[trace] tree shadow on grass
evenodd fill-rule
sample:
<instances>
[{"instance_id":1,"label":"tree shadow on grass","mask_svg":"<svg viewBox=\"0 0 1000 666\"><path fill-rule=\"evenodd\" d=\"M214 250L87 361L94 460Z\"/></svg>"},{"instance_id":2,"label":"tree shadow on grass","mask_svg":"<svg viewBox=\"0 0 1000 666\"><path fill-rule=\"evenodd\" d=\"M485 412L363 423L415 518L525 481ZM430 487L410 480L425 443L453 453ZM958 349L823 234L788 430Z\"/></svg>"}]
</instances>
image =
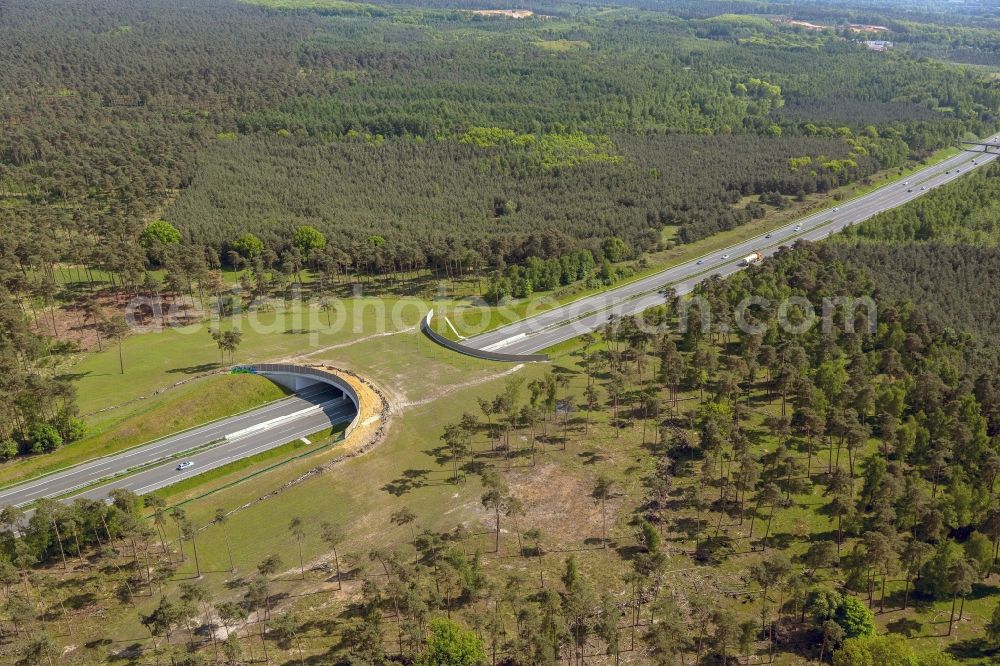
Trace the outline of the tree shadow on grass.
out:
<instances>
[{"instance_id":1,"label":"tree shadow on grass","mask_svg":"<svg viewBox=\"0 0 1000 666\"><path fill-rule=\"evenodd\" d=\"M622 560L627 561L632 561L639 555L647 552L645 547L637 545L629 545L625 546L620 546L614 549Z\"/></svg>"},{"instance_id":2,"label":"tree shadow on grass","mask_svg":"<svg viewBox=\"0 0 1000 666\"><path fill-rule=\"evenodd\" d=\"M553 375L560 375L573 376L581 374L580 371L574 370L570 368L563 366L557 366L552 366L551 371Z\"/></svg>"},{"instance_id":3,"label":"tree shadow on grass","mask_svg":"<svg viewBox=\"0 0 1000 666\"><path fill-rule=\"evenodd\" d=\"M80 380L84 378L93 374L90 370L86 372L68 373L63 373L56 375L57 379L71 382Z\"/></svg>"},{"instance_id":4,"label":"tree shadow on grass","mask_svg":"<svg viewBox=\"0 0 1000 666\"><path fill-rule=\"evenodd\" d=\"M917 621L912 618L900 618L886 624L886 628L892 633L903 635L907 638L910 638L917 633L923 628L923 623Z\"/></svg>"},{"instance_id":5,"label":"tree shadow on grass","mask_svg":"<svg viewBox=\"0 0 1000 666\"><path fill-rule=\"evenodd\" d=\"M795 542L799 540L799 538L792 534L783 532L781 533L772 533L767 538L767 543L768 547L784 550L790 547Z\"/></svg>"},{"instance_id":6,"label":"tree shadow on grass","mask_svg":"<svg viewBox=\"0 0 1000 666\"><path fill-rule=\"evenodd\" d=\"M234 590L242 588L246 586L248 582L247 578L241 577L236 577L226 581L224 584L225 588L230 590Z\"/></svg>"},{"instance_id":7,"label":"tree shadow on grass","mask_svg":"<svg viewBox=\"0 0 1000 666\"><path fill-rule=\"evenodd\" d=\"M208 622L204 622L198 625L193 631L196 636L210 638L212 634L218 631L222 626L214 622L210 621Z\"/></svg>"},{"instance_id":8,"label":"tree shadow on grass","mask_svg":"<svg viewBox=\"0 0 1000 666\"><path fill-rule=\"evenodd\" d=\"M691 540L707 526L707 521L703 519L697 519L690 517L679 517L674 522L673 528L675 532L685 535L687 540Z\"/></svg>"},{"instance_id":9,"label":"tree shadow on grass","mask_svg":"<svg viewBox=\"0 0 1000 666\"><path fill-rule=\"evenodd\" d=\"M746 429L747 438L750 444L754 446L761 446L768 442L770 435L762 430L754 428Z\"/></svg>"},{"instance_id":10,"label":"tree shadow on grass","mask_svg":"<svg viewBox=\"0 0 1000 666\"><path fill-rule=\"evenodd\" d=\"M272 608L280 602L290 598L291 596L288 592L284 591L280 591L270 595L268 598L268 602Z\"/></svg>"},{"instance_id":11,"label":"tree shadow on grass","mask_svg":"<svg viewBox=\"0 0 1000 666\"><path fill-rule=\"evenodd\" d=\"M216 362L212 362L210 363L204 363L192 366L173 368L166 371L167 373L176 374L186 374L191 375L204 373L222 367L220 363Z\"/></svg>"},{"instance_id":12,"label":"tree shadow on grass","mask_svg":"<svg viewBox=\"0 0 1000 666\"><path fill-rule=\"evenodd\" d=\"M290 657L287 661L283 662L282 666L329 666L332 664L337 664L356 663L344 660L344 652L350 647L345 638L345 632L342 632L338 640L323 653L310 655L305 655L304 659L297 655ZM390 659L388 663L398 663Z\"/></svg>"},{"instance_id":13,"label":"tree shadow on grass","mask_svg":"<svg viewBox=\"0 0 1000 666\"><path fill-rule=\"evenodd\" d=\"M314 631L319 632L327 636L333 635L338 623L336 619L332 618L323 618L321 619L312 619L303 623L299 629L301 633L310 633Z\"/></svg>"},{"instance_id":14,"label":"tree shadow on grass","mask_svg":"<svg viewBox=\"0 0 1000 666\"><path fill-rule=\"evenodd\" d=\"M385 484L382 488L383 491L398 497L406 494L415 489L428 485L427 477L432 470L418 469L406 469L400 477Z\"/></svg>"},{"instance_id":15,"label":"tree shadow on grass","mask_svg":"<svg viewBox=\"0 0 1000 666\"><path fill-rule=\"evenodd\" d=\"M451 454L447 446L441 446L424 450L423 453L434 459L434 462L439 465L444 465L451 462Z\"/></svg>"},{"instance_id":16,"label":"tree shadow on grass","mask_svg":"<svg viewBox=\"0 0 1000 666\"><path fill-rule=\"evenodd\" d=\"M808 539L810 543L821 541L830 541L836 544L837 534L837 530L833 529L831 530L810 532ZM845 541L846 539L846 533L845 535Z\"/></svg>"},{"instance_id":17,"label":"tree shadow on grass","mask_svg":"<svg viewBox=\"0 0 1000 666\"><path fill-rule=\"evenodd\" d=\"M601 462L605 460L607 457L595 451L583 451L576 455L583 459L583 464L588 465L593 465Z\"/></svg>"},{"instance_id":18,"label":"tree shadow on grass","mask_svg":"<svg viewBox=\"0 0 1000 666\"><path fill-rule=\"evenodd\" d=\"M104 637L89 641L83 645L88 649L94 649L103 646L112 644L112 640L108 638Z\"/></svg>"},{"instance_id":19,"label":"tree shadow on grass","mask_svg":"<svg viewBox=\"0 0 1000 666\"><path fill-rule=\"evenodd\" d=\"M988 597L994 596L998 591L998 586L981 583L975 583L972 587L972 592L965 598L970 601L982 599Z\"/></svg>"},{"instance_id":20,"label":"tree shadow on grass","mask_svg":"<svg viewBox=\"0 0 1000 666\"><path fill-rule=\"evenodd\" d=\"M143 645L137 642L135 642L122 649L109 653L106 659L110 662L116 662L123 661L134 662L138 657L142 655L144 650ZM100 640L88 642L85 646L91 649L112 643L111 639L100 639Z\"/></svg>"},{"instance_id":21,"label":"tree shadow on grass","mask_svg":"<svg viewBox=\"0 0 1000 666\"><path fill-rule=\"evenodd\" d=\"M64 602L65 606L73 610L79 610L85 607L91 606L99 602L97 597L94 593L88 592L77 594L68 597Z\"/></svg>"},{"instance_id":22,"label":"tree shadow on grass","mask_svg":"<svg viewBox=\"0 0 1000 666\"><path fill-rule=\"evenodd\" d=\"M957 641L947 647L946 652L957 659L962 660L980 658L989 655L997 654L998 650L990 646L984 638L971 638Z\"/></svg>"},{"instance_id":23,"label":"tree shadow on grass","mask_svg":"<svg viewBox=\"0 0 1000 666\"><path fill-rule=\"evenodd\" d=\"M670 447L668 443L662 441L658 442L654 441L655 442L647 442L640 444L640 447L646 451L651 455L658 457L668 455Z\"/></svg>"}]
</instances>

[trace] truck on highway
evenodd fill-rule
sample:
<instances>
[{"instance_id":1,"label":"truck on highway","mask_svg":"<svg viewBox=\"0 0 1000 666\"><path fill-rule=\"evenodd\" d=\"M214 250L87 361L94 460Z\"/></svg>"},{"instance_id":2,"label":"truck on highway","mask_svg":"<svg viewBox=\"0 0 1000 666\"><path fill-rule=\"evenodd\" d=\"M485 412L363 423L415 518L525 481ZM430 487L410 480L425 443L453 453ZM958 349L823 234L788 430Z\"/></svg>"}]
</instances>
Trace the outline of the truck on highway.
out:
<instances>
[{"instance_id":1,"label":"truck on highway","mask_svg":"<svg viewBox=\"0 0 1000 666\"><path fill-rule=\"evenodd\" d=\"M754 252L751 254L746 256L740 260L739 265L742 266L750 266L758 263L763 260L763 255L759 252Z\"/></svg>"}]
</instances>

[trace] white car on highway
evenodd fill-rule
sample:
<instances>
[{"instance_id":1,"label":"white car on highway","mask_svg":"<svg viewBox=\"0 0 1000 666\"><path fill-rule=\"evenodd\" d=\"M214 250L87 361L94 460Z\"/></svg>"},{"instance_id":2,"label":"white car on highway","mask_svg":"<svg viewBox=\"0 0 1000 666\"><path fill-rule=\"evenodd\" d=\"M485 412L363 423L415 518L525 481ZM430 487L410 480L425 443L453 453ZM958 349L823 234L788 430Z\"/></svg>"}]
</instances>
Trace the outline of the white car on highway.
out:
<instances>
[{"instance_id":1,"label":"white car on highway","mask_svg":"<svg viewBox=\"0 0 1000 666\"><path fill-rule=\"evenodd\" d=\"M176 471L182 471L193 467L195 463L192 461L185 461L180 463L176 467Z\"/></svg>"},{"instance_id":2,"label":"white car on highway","mask_svg":"<svg viewBox=\"0 0 1000 666\"><path fill-rule=\"evenodd\" d=\"M730 256L729 254L725 254L720 257L724 260L726 260L730 258Z\"/></svg>"}]
</instances>

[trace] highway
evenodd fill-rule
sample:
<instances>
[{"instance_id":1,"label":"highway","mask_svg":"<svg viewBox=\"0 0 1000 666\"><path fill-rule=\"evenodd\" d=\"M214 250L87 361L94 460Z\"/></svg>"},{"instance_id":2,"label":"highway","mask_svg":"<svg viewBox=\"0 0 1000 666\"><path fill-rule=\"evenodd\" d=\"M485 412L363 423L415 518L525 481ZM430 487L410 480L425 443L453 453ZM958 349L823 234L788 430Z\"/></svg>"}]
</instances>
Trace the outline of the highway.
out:
<instances>
[{"instance_id":1,"label":"highway","mask_svg":"<svg viewBox=\"0 0 1000 666\"><path fill-rule=\"evenodd\" d=\"M104 499L111 488L128 488L141 495L283 444L355 417L355 405L330 386L320 383L291 397L253 410L0 490L0 505L25 506L43 497ZM629 316L664 302L660 290L669 286L680 294L687 293L700 281L712 275L727 276L741 269L739 259L757 250L766 256L801 239L817 241L882 211L904 204L997 158L997 154L964 152L914 173L905 182L895 182L752 239L606 291L580 299L463 341L466 346L513 354L531 354L600 328L612 315ZM190 461L194 464L182 470L175 469L180 461ZM999 135L986 141L1000 141Z\"/></svg>"},{"instance_id":2,"label":"highway","mask_svg":"<svg viewBox=\"0 0 1000 666\"><path fill-rule=\"evenodd\" d=\"M738 264L743 257L756 251L766 256L799 240L820 240L851 225L861 222L882 211L902 205L995 159L996 153L963 152L948 159L915 172L903 181L894 182L768 233L652 275L523 319L462 341L462 344L478 349L514 354L532 354L600 328L612 315L623 316L633 315L664 302L661 289L672 287L680 294L689 293L697 283L713 275L728 276L743 268ZM999 134L984 142L1000 142Z\"/></svg>"},{"instance_id":3,"label":"highway","mask_svg":"<svg viewBox=\"0 0 1000 666\"><path fill-rule=\"evenodd\" d=\"M87 462L0 490L0 505L25 505L44 497L104 499L111 488L126 488L141 494L150 492L245 457L250 456L325 429L331 425L353 419L356 409L351 399L341 399L341 392L325 383L309 387L292 396L250 411L201 426L114 454ZM182 460L195 463L182 471L175 469ZM120 476L130 470L137 470L126 476Z\"/></svg>"}]
</instances>

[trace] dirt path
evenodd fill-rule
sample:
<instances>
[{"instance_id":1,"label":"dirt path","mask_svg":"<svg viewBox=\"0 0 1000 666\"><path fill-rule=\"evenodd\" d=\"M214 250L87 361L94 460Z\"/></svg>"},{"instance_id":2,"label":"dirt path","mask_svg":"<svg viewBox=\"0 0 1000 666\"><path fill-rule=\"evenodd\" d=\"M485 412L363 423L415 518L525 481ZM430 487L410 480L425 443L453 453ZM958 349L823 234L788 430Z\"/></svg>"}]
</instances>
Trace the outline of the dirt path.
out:
<instances>
[{"instance_id":1,"label":"dirt path","mask_svg":"<svg viewBox=\"0 0 1000 666\"><path fill-rule=\"evenodd\" d=\"M452 384L439 387L429 396L418 400L412 401L405 399L389 400L394 411L399 412L410 408L423 406L455 392L460 390L474 387L512 374L523 368L525 364L519 364L504 371L456 384Z\"/></svg>"},{"instance_id":2,"label":"dirt path","mask_svg":"<svg viewBox=\"0 0 1000 666\"><path fill-rule=\"evenodd\" d=\"M374 339L406 333L414 331L418 327L414 326L408 328L392 331L376 333L349 341L328 346L291 357L289 360L294 361L304 359L321 354L325 352L348 347Z\"/></svg>"}]
</instances>

